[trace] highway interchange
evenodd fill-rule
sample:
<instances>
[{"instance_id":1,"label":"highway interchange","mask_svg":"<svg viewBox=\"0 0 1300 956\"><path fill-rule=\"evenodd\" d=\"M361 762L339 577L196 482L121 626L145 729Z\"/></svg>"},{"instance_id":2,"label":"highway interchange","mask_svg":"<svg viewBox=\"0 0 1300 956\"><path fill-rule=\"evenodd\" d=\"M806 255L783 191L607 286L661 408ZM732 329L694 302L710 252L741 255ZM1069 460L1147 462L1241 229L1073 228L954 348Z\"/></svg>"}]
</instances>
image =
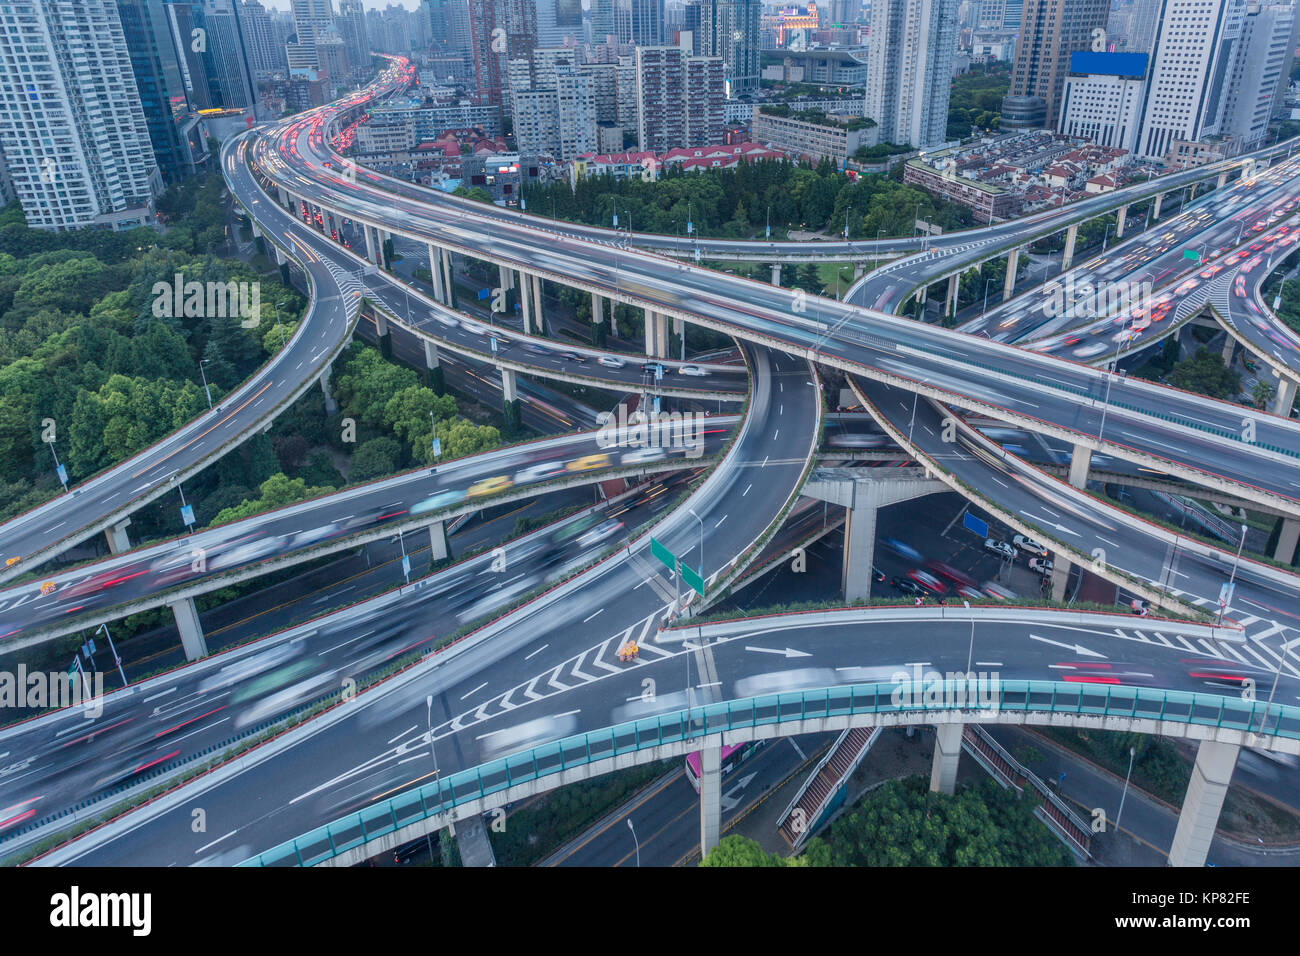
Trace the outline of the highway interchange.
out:
<instances>
[{"instance_id":1,"label":"highway interchange","mask_svg":"<svg viewBox=\"0 0 1300 956\"><path fill-rule=\"evenodd\" d=\"M1196 607L1213 607L1227 567L1225 553L1133 519L968 432L957 445L940 439L945 411L931 399L1094 448L1119 461L1147 465L1300 515L1294 458L1300 451L1300 430L1292 421L1134 381L989 341L664 260L613 241L557 236L489 210L492 228L473 229L474 211L388 196L363 183L356 195L329 199L358 222L383 215L384 228L524 268L731 333L743 342L751 392L735 438L688 501L664 517L653 533L719 587L742 570L765 535L795 500L817 446L822 410L814 360L847 371L885 429L907 453L971 490L996 514L1054 530L1061 552L1106 549L1105 565ZM1279 677L1279 701L1296 700L1296 665L1283 659L1296 607L1293 575L1257 562L1241 561L1232 618L1224 629L1165 620L1143 627L1055 625L991 608L942 621L909 608L872 612L884 636L864 653L859 616L834 625L777 628L815 657L797 680L770 670L771 662L724 641L705 651L674 638L646 641L674 610L674 588L654 566L644 536L473 634L452 655L432 655L327 719L309 723L274 754L191 784L182 800L58 851L58 862L117 864L235 862L380 797L536 743L641 715L628 709L645 677L682 693L660 695L660 711L760 686L820 686L862 678L835 668L879 668L913 661L919 642L938 669L960 669L973 619L983 623L980 653L1007 677L1040 677L1102 656L1146 686L1235 692L1243 678ZM419 648L480 615L456 610L465 576L481 573L482 556L434 576L407 601L400 591L134 688L87 733L68 738L74 715L54 715L2 733L0 742L21 739L30 759L0 770L25 795L49 788L52 806L113 782L144 759L128 741L137 726L177 719L162 735L198 732L223 740L222 720L244 727L277 712L246 697L240 715L222 701L243 676L291 667L314 644L348 645L335 639L382 619L381 638L363 633L342 657L315 662L290 685L295 701L402 651ZM243 140L223 153L230 185L263 229L304 262L314 287L312 312L272 367L226 400L216 413L94 481L72 497L76 509L41 509L0 529L6 551L48 556L41 543L59 540L56 515L80 535L103 527L173 474L203 467L216 446L262 424L271 410L311 383L346 340L362 293L449 351L489 360L478 326L370 271L259 192ZM301 539L306 548L345 528L341 508L382 516L460 483L539 463L524 446L473 459L277 512L272 520L205 533L243 544L247 563L268 556L256 543ZM293 149L258 164L304 198L325 202L332 173L306 159L321 143L310 121L287 124ZM1285 175L1260 175L1260 195L1213 194L1179 217L1197 238L1220 222L1218 202L1240 204L1247 219L1263 199L1285 209ZM497 335L531 374L569 374L575 364L551 344L512 332ZM509 598L557 577L541 545L524 556ZM1153 248L1125 262L1124 274L1172 264L1183 242L1159 250L1148 235L1129 242ZM591 456L590 435L540 442L563 467ZM628 362L597 373L608 386L636 392L647 383L640 367ZM65 599L85 572L76 570L52 596L19 604L34 616ZM209 816L226 822L203 835L189 832L189 810L199 795ZM1073 657L1028 633L1046 626L1091 652ZM629 668L614 655L628 637L640 638L648 653ZM113 753L118 771L90 770L96 742ZM708 666L718 679L698 688L682 672ZM603 541L597 539L560 567L579 567ZM1254 443L1238 439L1244 418L1256 427ZM110 566L128 566L156 555L149 549ZM470 611L500 607L499 594ZM253 136L263 153L274 138ZM1110 254L1130 256L1128 242Z\"/></svg>"}]
</instances>

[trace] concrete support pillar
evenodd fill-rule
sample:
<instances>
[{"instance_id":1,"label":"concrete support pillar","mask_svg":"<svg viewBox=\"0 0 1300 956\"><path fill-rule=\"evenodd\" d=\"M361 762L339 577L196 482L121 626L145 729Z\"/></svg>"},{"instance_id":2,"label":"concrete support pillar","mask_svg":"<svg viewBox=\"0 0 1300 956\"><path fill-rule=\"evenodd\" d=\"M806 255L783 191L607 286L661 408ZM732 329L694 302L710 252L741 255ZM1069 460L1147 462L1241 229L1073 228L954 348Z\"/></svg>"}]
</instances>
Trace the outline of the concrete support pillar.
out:
<instances>
[{"instance_id":1,"label":"concrete support pillar","mask_svg":"<svg viewBox=\"0 0 1300 956\"><path fill-rule=\"evenodd\" d=\"M132 520L128 517L105 530L108 546L111 554L115 555L130 550L131 546L127 530Z\"/></svg>"},{"instance_id":2,"label":"concrete support pillar","mask_svg":"<svg viewBox=\"0 0 1300 956\"><path fill-rule=\"evenodd\" d=\"M537 335L545 334L545 323L543 311L543 300L542 287L540 275L532 275L532 284L534 319Z\"/></svg>"},{"instance_id":3,"label":"concrete support pillar","mask_svg":"<svg viewBox=\"0 0 1300 956\"><path fill-rule=\"evenodd\" d=\"M1061 602L1065 600L1067 587L1073 564L1058 554L1052 554L1053 570L1051 577L1051 592L1053 601Z\"/></svg>"},{"instance_id":4,"label":"concrete support pillar","mask_svg":"<svg viewBox=\"0 0 1300 956\"><path fill-rule=\"evenodd\" d=\"M1003 299L1005 300L1011 297L1015 285L1020 249L1016 248L1009 253L1003 293Z\"/></svg>"},{"instance_id":5,"label":"concrete support pillar","mask_svg":"<svg viewBox=\"0 0 1300 956\"><path fill-rule=\"evenodd\" d=\"M927 284L921 286L918 291L916 297L917 304L924 306L927 301L929 285Z\"/></svg>"},{"instance_id":6,"label":"concrete support pillar","mask_svg":"<svg viewBox=\"0 0 1300 956\"><path fill-rule=\"evenodd\" d=\"M700 852L702 857L718 844L720 838L721 822L721 749L715 746L701 750L700 801Z\"/></svg>"},{"instance_id":7,"label":"concrete support pillar","mask_svg":"<svg viewBox=\"0 0 1300 956\"><path fill-rule=\"evenodd\" d=\"M1156 196L1151 218L1153 222L1159 219L1161 211L1164 193L1161 193Z\"/></svg>"},{"instance_id":8,"label":"concrete support pillar","mask_svg":"<svg viewBox=\"0 0 1300 956\"><path fill-rule=\"evenodd\" d=\"M433 286L435 300L442 304L446 304L443 280L443 272L441 260L442 254L440 248L429 244L429 258L431 277L431 282Z\"/></svg>"},{"instance_id":9,"label":"concrete support pillar","mask_svg":"<svg viewBox=\"0 0 1300 956\"><path fill-rule=\"evenodd\" d=\"M513 270L509 270L505 265L498 265L498 285L500 289L507 290L514 287L513 276Z\"/></svg>"},{"instance_id":10,"label":"concrete support pillar","mask_svg":"<svg viewBox=\"0 0 1300 956\"><path fill-rule=\"evenodd\" d=\"M930 791L950 795L954 795L959 763L963 725L958 723L936 725L936 740L933 754Z\"/></svg>"},{"instance_id":11,"label":"concrete support pillar","mask_svg":"<svg viewBox=\"0 0 1300 956\"><path fill-rule=\"evenodd\" d=\"M515 373L513 369L501 368L503 398L505 402L513 402L518 398L517 391Z\"/></svg>"},{"instance_id":12,"label":"concrete support pillar","mask_svg":"<svg viewBox=\"0 0 1300 956\"><path fill-rule=\"evenodd\" d=\"M1222 189L1227 183L1228 172L1225 170L1219 174L1217 181L1217 188Z\"/></svg>"},{"instance_id":13,"label":"concrete support pillar","mask_svg":"<svg viewBox=\"0 0 1300 956\"><path fill-rule=\"evenodd\" d=\"M1196 761L1180 813L1168 860L1170 866L1199 867L1204 865L1240 749L1240 745L1204 740L1198 746Z\"/></svg>"},{"instance_id":14,"label":"concrete support pillar","mask_svg":"<svg viewBox=\"0 0 1300 956\"><path fill-rule=\"evenodd\" d=\"M782 268L781 263L773 263L771 267L771 285L779 287L781 284L781 274Z\"/></svg>"},{"instance_id":15,"label":"concrete support pillar","mask_svg":"<svg viewBox=\"0 0 1300 956\"><path fill-rule=\"evenodd\" d=\"M279 203L286 209L291 209L290 201L288 192L282 187L277 186L277 195Z\"/></svg>"},{"instance_id":16,"label":"concrete support pillar","mask_svg":"<svg viewBox=\"0 0 1300 956\"><path fill-rule=\"evenodd\" d=\"M673 333L676 338L683 358L685 351L682 344L685 331L685 322L680 316L673 319Z\"/></svg>"},{"instance_id":17,"label":"concrete support pillar","mask_svg":"<svg viewBox=\"0 0 1300 956\"><path fill-rule=\"evenodd\" d=\"M454 273L451 250L440 250L440 257L442 261L445 302L449 307L455 307L454 280Z\"/></svg>"},{"instance_id":18,"label":"concrete support pillar","mask_svg":"<svg viewBox=\"0 0 1300 956\"><path fill-rule=\"evenodd\" d=\"M1068 480L1071 485L1080 489L1086 488L1092 452L1088 447L1077 444L1073 446Z\"/></svg>"},{"instance_id":19,"label":"concrete support pillar","mask_svg":"<svg viewBox=\"0 0 1300 956\"><path fill-rule=\"evenodd\" d=\"M668 353L667 332L668 328L667 317L647 309L645 313L645 320L646 356L666 359Z\"/></svg>"},{"instance_id":20,"label":"concrete support pillar","mask_svg":"<svg viewBox=\"0 0 1300 956\"><path fill-rule=\"evenodd\" d=\"M854 506L845 508L845 526L843 538L842 589L846 602L866 601L870 596L871 570L874 558L874 543L877 519L877 503L872 495L864 492L855 496Z\"/></svg>"},{"instance_id":21,"label":"concrete support pillar","mask_svg":"<svg viewBox=\"0 0 1300 956\"><path fill-rule=\"evenodd\" d=\"M1225 365L1231 366L1234 357L1237 344L1236 340L1229 334L1225 334L1225 343L1222 352L1222 357Z\"/></svg>"},{"instance_id":22,"label":"concrete support pillar","mask_svg":"<svg viewBox=\"0 0 1300 956\"><path fill-rule=\"evenodd\" d=\"M957 296L960 276L957 273L949 277L945 303L945 315L951 316L955 315L956 310Z\"/></svg>"},{"instance_id":23,"label":"concrete support pillar","mask_svg":"<svg viewBox=\"0 0 1300 956\"><path fill-rule=\"evenodd\" d=\"M326 366L319 377L319 382L324 398L326 415L335 415L338 411L338 405L331 391L329 383L331 374L332 364Z\"/></svg>"},{"instance_id":24,"label":"concrete support pillar","mask_svg":"<svg viewBox=\"0 0 1300 956\"><path fill-rule=\"evenodd\" d=\"M591 306L592 322L597 325L603 324L604 320L604 298L592 292L592 302Z\"/></svg>"},{"instance_id":25,"label":"concrete support pillar","mask_svg":"<svg viewBox=\"0 0 1300 956\"><path fill-rule=\"evenodd\" d=\"M1128 209L1128 205L1121 206L1117 213L1117 219L1115 237L1117 241L1123 237Z\"/></svg>"},{"instance_id":26,"label":"concrete support pillar","mask_svg":"<svg viewBox=\"0 0 1300 956\"><path fill-rule=\"evenodd\" d=\"M1294 560L1297 545L1300 541L1300 519L1290 518L1284 518L1280 532L1279 538L1274 550L1273 559L1290 565Z\"/></svg>"},{"instance_id":27,"label":"concrete support pillar","mask_svg":"<svg viewBox=\"0 0 1300 956\"><path fill-rule=\"evenodd\" d=\"M430 370L436 369L440 367L440 359L437 346L433 341L427 339L423 341L426 368Z\"/></svg>"},{"instance_id":28,"label":"concrete support pillar","mask_svg":"<svg viewBox=\"0 0 1300 956\"><path fill-rule=\"evenodd\" d=\"M1063 258L1062 263L1062 271L1069 269L1072 262L1076 244L1078 231L1078 224L1072 224L1066 231L1066 238Z\"/></svg>"},{"instance_id":29,"label":"concrete support pillar","mask_svg":"<svg viewBox=\"0 0 1300 956\"><path fill-rule=\"evenodd\" d=\"M173 612L187 661L195 661L208 655L208 650L195 605L191 597L167 605Z\"/></svg>"},{"instance_id":30,"label":"concrete support pillar","mask_svg":"<svg viewBox=\"0 0 1300 956\"><path fill-rule=\"evenodd\" d=\"M854 272L853 277L855 282L865 274L865 262L855 262L853 265Z\"/></svg>"},{"instance_id":31,"label":"concrete support pillar","mask_svg":"<svg viewBox=\"0 0 1300 956\"><path fill-rule=\"evenodd\" d=\"M379 264L375 238L373 228L367 225L362 226L364 235L367 261L375 265Z\"/></svg>"},{"instance_id":32,"label":"concrete support pillar","mask_svg":"<svg viewBox=\"0 0 1300 956\"><path fill-rule=\"evenodd\" d=\"M520 304L524 334L532 334L532 296L531 291L532 285L525 273L520 286L521 292Z\"/></svg>"},{"instance_id":33,"label":"concrete support pillar","mask_svg":"<svg viewBox=\"0 0 1300 956\"><path fill-rule=\"evenodd\" d=\"M389 335L388 323L386 315L382 312L375 310L375 317L377 328L377 334L381 339Z\"/></svg>"},{"instance_id":34,"label":"concrete support pillar","mask_svg":"<svg viewBox=\"0 0 1300 956\"><path fill-rule=\"evenodd\" d=\"M1297 382L1285 377L1280 377L1276 394L1271 409L1271 413L1284 417L1289 417L1296 396Z\"/></svg>"},{"instance_id":35,"label":"concrete support pillar","mask_svg":"<svg viewBox=\"0 0 1300 956\"><path fill-rule=\"evenodd\" d=\"M445 522L440 520L429 525L429 531L432 561L441 561L446 559L451 555L450 547L445 527Z\"/></svg>"}]
</instances>

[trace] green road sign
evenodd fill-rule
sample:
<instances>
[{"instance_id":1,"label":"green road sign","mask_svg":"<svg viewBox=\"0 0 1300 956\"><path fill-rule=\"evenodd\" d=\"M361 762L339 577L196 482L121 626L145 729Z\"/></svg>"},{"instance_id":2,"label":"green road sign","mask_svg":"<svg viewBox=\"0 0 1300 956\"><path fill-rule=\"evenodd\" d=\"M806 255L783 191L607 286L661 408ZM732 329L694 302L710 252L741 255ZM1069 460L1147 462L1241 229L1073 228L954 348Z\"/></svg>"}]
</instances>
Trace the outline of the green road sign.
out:
<instances>
[{"instance_id":1,"label":"green road sign","mask_svg":"<svg viewBox=\"0 0 1300 956\"><path fill-rule=\"evenodd\" d=\"M1188 249L1183 251L1183 258L1195 261L1199 261L1200 255L1198 251L1194 249Z\"/></svg>"},{"instance_id":2,"label":"green road sign","mask_svg":"<svg viewBox=\"0 0 1300 956\"><path fill-rule=\"evenodd\" d=\"M705 585L700 573L689 566L683 563L681 567L682 580L702 597L705 596Z\"/></svg>"},{"instance_id":3,"label":"green road sign","mask_svg":"<svg viewBox=\"0 0 1300 956\"><path fill-rule=\"evenodd\" d=\"M676 556L659 541L651 536L650 541L651 553L667 567L671 571L675 571L677 562Z\"/></svg>"}]
</instances>

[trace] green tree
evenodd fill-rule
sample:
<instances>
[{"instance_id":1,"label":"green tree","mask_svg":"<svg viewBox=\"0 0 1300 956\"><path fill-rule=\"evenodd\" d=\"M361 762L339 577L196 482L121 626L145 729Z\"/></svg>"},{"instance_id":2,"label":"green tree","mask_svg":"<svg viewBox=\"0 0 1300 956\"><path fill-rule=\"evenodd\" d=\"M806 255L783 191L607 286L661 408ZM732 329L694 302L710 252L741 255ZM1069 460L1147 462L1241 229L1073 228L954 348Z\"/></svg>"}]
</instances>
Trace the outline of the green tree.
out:
<instances>
[{"instance_id":1,"label":"green tree","mask_svg":"<svg viewBox=\"0 0 1300 956\"><path fill-rule=\"evenodd\" d=\"M395 439L385 436L380 436L359 445L351 459L349 480L354 484L389 476L396 472L402 459L403 448Z\"/></svg>"},{"instance_id":2,"label":"green tree","mask_svg":"<svg viewBox=\"0 0 1300 956\"><path fill-rule=\"evenodd\" d=\"M1193 358L1177 363L1170 373L1169 381L1175 387L1220 399L1234 399L1240 393L1240 375L1227 368L1221 355L1201 347Z\"/></svg>"},{"instance_id":3,"label":"green tree","mask_svg":"<svg viewBox=\"0 0 1300 956\"><path fill-rule=\"evenodd\" d=\"M722 838L716 846L710 850L701 861L699 865L703 867L762 867L785 866L785 859L779 855L767 853L756 841L737 834L732 834Z\"/></svg>"}]
</instances>

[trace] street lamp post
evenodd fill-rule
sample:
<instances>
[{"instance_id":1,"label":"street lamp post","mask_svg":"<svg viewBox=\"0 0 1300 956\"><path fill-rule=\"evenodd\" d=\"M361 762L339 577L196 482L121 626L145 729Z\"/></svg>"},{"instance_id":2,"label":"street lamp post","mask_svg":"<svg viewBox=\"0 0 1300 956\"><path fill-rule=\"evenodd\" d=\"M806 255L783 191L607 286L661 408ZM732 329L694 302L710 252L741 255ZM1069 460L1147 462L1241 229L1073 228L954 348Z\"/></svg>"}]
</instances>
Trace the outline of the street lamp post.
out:
<instances>
[{"instance_id":1,"label":"street lamp post","mask_svg":"<svg viewBox=\"0 0 1300 956\"><path fill-rule=\"evenodd\" d=\"M433 696L429 694L426 698L426 724L429 737L431 757L434 767L433 775L436 783L438 779L439 771L434 744L431 720L431 712L433 700ZM433 851L431 839L431 830L426 835L428 850L431 863L433 859ZM439 793L439 803L441 802Z\"/></svg>"},{"instance_id":2,"label":"street lamp post","mask_svg":"<svg viewBox=\"0 0 1300 956\"><path fill-rule=\"evenodd\" d=\"M705 575L704 566L704 531L702 518L693 509L688 509L690 514L699 522L700 535L699 540L699 547L700 555L699 559L700 565L700 570L699 572L702 583Z\"/></svg>"},{"instance_id":3,"label":"street lamp post","mask_svg":"<svg viewBox=\"0 0 1300 956\"><path fill-rule=\"evenodd\" d=\"M983 306L981 312L982 315L987 313L987 304L989 287L993 279L986 279L986 283L984 293Z\"/></svg>"},{"instance_id":4,"label":"street lamp post","mask_svg":"<svg viewBox=\"0 0 1300 956\"><path fill-rule=\"evenodd\" d=\"M1120 826L1120 822L1130 778L1135 755L1135 747L1130 746L1130 759L1126 776L1124 787L1122 791L1121 800L1115 821L1115 829L1118 830Z\"/></svg>"},{"instance_id":5,"label":"street lamp post","mask_svg":"<svg viewBox=\"0 0 1300 956\"><path fill-rule=\"evenodd\" d=\"M970 633L970 639L968 651L968 659L966 673L968 681L970 676L973 660L973 643L975 628L975 623L973 613L970 613L970 622L971 626ZM968 612L971 612L971 607L969 601L964 600L963 605Z\"/></svg>"},{"instance_id":6,"label":"street lamp post","mask_svg":"<svg viewBox=\"0 0 1300 956\"><path fill-rule=\"evenodd\" d=\"M639 844L639 839L637 838L632 819L629 817L627 820L627 824L629 829L632 833L636 850L636 864L638 868L640 867Z\"/></svg>"},{"instance_id":7,"label":"street lamp post","mask_svg":"<svg viewBox=\"0 0 1300 956\"><path fill-rule=\"evenodd\" d=\"M210 410L212 407L212 402L209 385L206 381L206 376L204 370L204 366L208 360L202 359L199 364L202 379L208 404Z\"/></svg>"},{"instance_id":8,"label":"street lamp post","mask_svg":"<svg viewBox=\"0 0 1300 956\"><path fill-rule=\"evenodd\" d=\"M276 303L276 324L283 348L286 344L280 318L280 308L284 306L289 300L283 300Z\"/></svg>"},{"instance_id":9,"label":"street lamp post","mask_svg":"<svg viewBox=\"0 0 1300 956\"><path fill-rule=\"evenodd\" d=\"M1235 576L1237 572L1241 555L1244 545L1244 540L1249 526L1243 523L1241 526L1241 532L1239 543L1229 581L1227 587L1226 600L1230 601L1235 582ZM1220 602L1219 610L1216 623L1221 623L1226 605L1226 602Z\"/></svg>"},{"instance_id":10,"label":"street lamp post","mask_svg":"<svg viewBox=\"0 0 1300 956\"><path fill-rule=\"evenodd\" d=\"M125 687L127 683L124 673L120 657L117 653L110 634L106 624L102 624L99 629L103 631L108 641L111 653L113 653L114 661L119 670L119 674L121 678L123 687Z\"/></svg>"},{"instance_id":11,"label":"street lamp post","mask_svg":"<svg viewBox=\"0 0 1300 956\"><path fill-rule=\"evenodd\" d=\"M1121 331L1129 334L1121 336L1107 381L1106 391L1103 400L1103 410L1098 429L1098 443L1100 444L1104 431L1104 427L1108 406L1110 389L1114 379L1118 373L1118 359L1124 342L1131 340L1132 336L1131 319Z\"/></svg>"}]
</instances>

